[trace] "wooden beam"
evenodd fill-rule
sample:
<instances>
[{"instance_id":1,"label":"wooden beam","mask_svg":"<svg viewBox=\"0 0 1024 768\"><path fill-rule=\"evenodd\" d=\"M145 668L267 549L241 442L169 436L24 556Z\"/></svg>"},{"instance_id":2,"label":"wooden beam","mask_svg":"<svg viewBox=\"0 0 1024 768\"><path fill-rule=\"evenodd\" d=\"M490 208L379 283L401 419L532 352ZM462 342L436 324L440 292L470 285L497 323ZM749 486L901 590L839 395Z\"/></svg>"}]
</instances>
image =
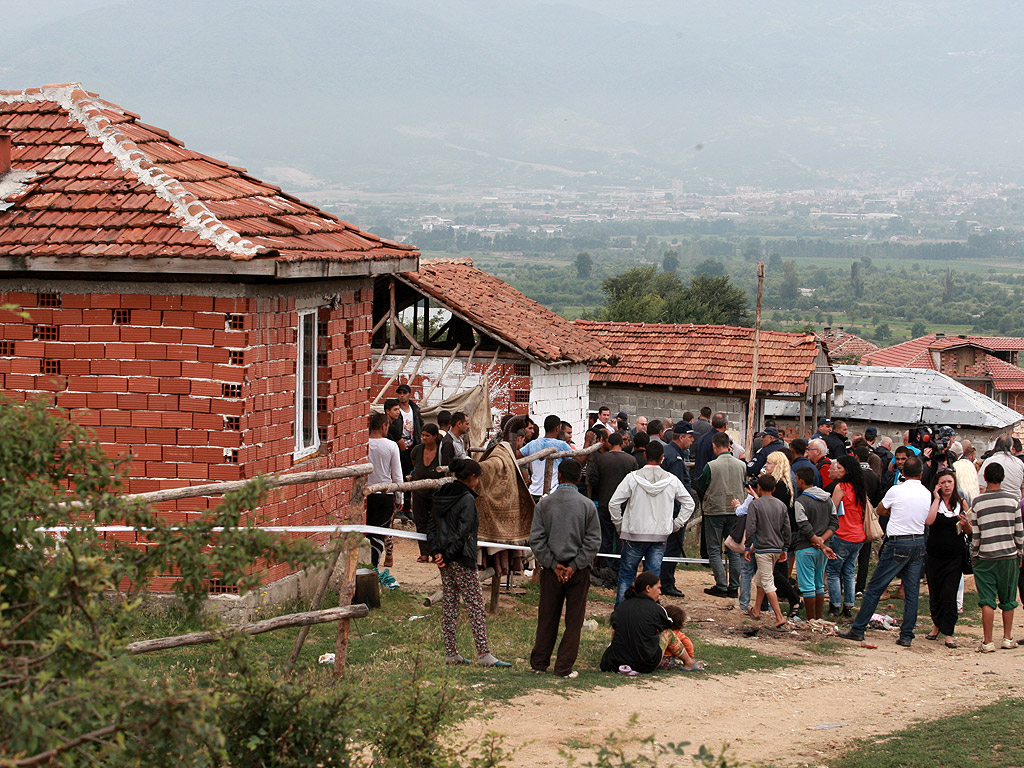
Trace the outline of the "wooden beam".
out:
<instances>
[{"instance_id":1,"label":"wooden beam","mask_svg":"<svg viewBox=\"0 0 1024 768\"><path fill-rule=\"evenodd\" d=\"M360 536L344 536L344 566L339 589L339 607L350 606L355 592ZM347 652L350 629L350 620L344 617L339 620L336 639L334 674L335 679L343 678L347 661ZM354 487L349 501L348 518L350 524L358 524L364 519L365 509L365 501L362 483L358 488Z\"/></svg>"},{"instance_id":2,"label":"wooden beam","mask_svg":"<svg viewBox=\"0 0 1024 768\"><path fill-rule=\"evenodd\" d=\"M421 403L426 404L430 396L440 384L444 376L454 360L458 352L461 348L461 344L457 344L451 356L443 368L440 374L428 392L422 398Z\"/></svg>"},{"instance_id":3,"label":"wooden beam","mask_svg":"<svg viewBox=\"0 0 1024 768\"><path fill-rule=\"evenodd\" d=\"M418 349L422 349L421 345L398 318L397 315L392 318L392 326L396 328L402 333L414 348Z\"/></svg>"},{"instance_id":4,"label":"wooden beam","mask_svg":"<svg viewBox=\"0 0 1024 768\"><path fill-rule=\"evenodd\" d=\"M369 611L366 605L359 604L327 609L285 615L264 620L234 628L212 631L200 632L133 642L125 646L128 653L136 655L160 650L216 642L240 634L256 635L279 629L300 626L307 627L311 625L355 618L365 617Z\"/></svg>"},{"instance_id":5,"label":"wooden beam","mask_svg":"<svg viewBox=\"0 0 1024 768\"><path fill-rule=\"evenodd\" d=\"M384 359L388 353L391 347L390 343L385 345L382 350L380 355L377 359L369 372L369 375L373 375L381 365Z\"/></svg>"},{"instance_id":6,"label":"wooden beam","mask_svg":"<svg viewBox=\"0 0 1024 768\"><path fill-rule=\"evenodd\" d=\"M389 329L389 344L393 347L396 342L395 326L396 316L396 295L395 280L393 276L389 278L389 289L390 305L389 316L390 320Z\"/></svg>"},{"instance_id":7,"label":"wooden beam","mask_svg":"<svg viewBox=\"0 0 1024 768\"><path fill-rule=\"evenodd\" d=\"M470 367L475 353L481 342L479 340L471 350L465 366L464 372L457 385L456 386L456 391L460 390L463 383L470 373Z\"/></svg>"},{"instance_id":8,"label":"wooden beam","mask_svg":"<svg viewBox=\"0 0 1024 768\"><path fill-rule=\"evenodd\" d=\"M377 322L374 326L371 331L371 338L375 335L377 331L381 328L388 319L390 314L386 313Z\"/></svg>"},{"instance_id":9,"label":"wooden beam","mask_svg":"<svg viewBox=\"0 0 1024 768\"><path fill-rule=\"evenodd\" d=\"M752 444L755 427L755 406L757 394L761 317L763 286L765 275L765 263L758 261L756 270L758 291L757 292L754 329L751 386L748 403L745 445L746 456L748 460L752 460Z\"/></svg>"},{"instance_id":10,"label":"wooden beam","mask_svg":"<svg viewBox=\"0 0 1024 768\"><path fill-rule=\"evenodd\" d=\"M388 388L396 379L404 369L414 351L414 350L411 346L402 362L402 363L392 376L388 380L371 403L371 405L377 404Z\"/></svg>"},{"instance_id":11,"label":"wooden beam","mask_svg":"<svg viewBox=\"0 0 1024 768\"><path fill-rule=\"evenodd\" d=\"M131 501L143 501L155 504L160 502L190 498L219 495L245 487L252 479L229 481L136 494L130 494L125 497ZM367 476L374 470L372 464L359 464L347 467L333 468L304 472L266 477L268 487L278 487L306 483Z\"/></svg>"}]
</instances>

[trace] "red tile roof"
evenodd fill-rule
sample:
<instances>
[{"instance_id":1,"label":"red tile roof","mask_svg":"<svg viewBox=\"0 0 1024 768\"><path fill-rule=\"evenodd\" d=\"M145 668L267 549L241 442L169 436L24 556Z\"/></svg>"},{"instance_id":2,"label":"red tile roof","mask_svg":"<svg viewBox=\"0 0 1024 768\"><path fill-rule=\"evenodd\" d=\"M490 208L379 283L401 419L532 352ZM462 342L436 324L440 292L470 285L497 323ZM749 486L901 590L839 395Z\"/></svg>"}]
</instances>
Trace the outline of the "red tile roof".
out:
<instances>
[{"instance_id":1,"label":"red tile roof","mask_svg":"<svg viewBox=\"0 0 1024 768\"><path fill-rule=\"evenodd\" d=\"M753 359L753 329L712 325L682 325L581 321L575 323L609 348L620 358L617 365L600 364L591 366L591 383L625 384L750 391ZM760 338L758 391L773 393L804 393L818 357L820 345L815 336L806 334L762 331Z\"/></svg>"},{"instance_id":2,"label":"red tile roof","mask_svg":"<svg viewBox=\"0 0 1024 768\"><path fill-rule=\"evenodd\" d=\"M191 151L165 131L139 121L139 116L83 90L77 83L16 91L0 91L0 131L12 136L13 171L0 181L0 258L11 257L177 258L290 262L308 261L357 262L405 260L403 267L418 256L415 247L386 241L361 230L219 160Z\"/></svg>"},{"instance_id":3,"label":"red tile roof","mask_svg":"<svg viewBox=\"0 0 1024 768\"><path fill-rule=\"evenodd\" d=\"M1005 351L1024 350L1024 338L1014 337L959 336L938 336L933 333L867 354L862 359L863 364L882 366L935 368L929 350L939 350L962 346L974 346L991 351Z\"/></svg>"},{"instance_id":4,"label":"red tile roof","mask_svg":"<svg viewBox=\"0 0 1024 768\"><path fill-rule=\"evenodd\" d=\"M859 359L863 356L877 351L879 347L873 343L857 335L848 333L841 330L827 330L820 337L828 350L830 357L834 360L838 358L855 358Z\"/></svg>"},{"instance_id":5,"label":"red tile roof","mask_svg":"<svg viewBox=\"0 0 1024 768\"><path fill-rule=\"evenodd\" d=\"M1024 391L1024 369L1004 361L991 355L985 355L986 373L991 380L994 389L1001 391Z\"/></svg>"},{"instance_id":6,"label":"red tile roof","mask_svg":"<svg viewBox=\"0 0 1024 768\"><path fill-rule=\"evenodd\" d=\"M546 364L561 362L584 363L613 360L613 353L586 332L497 278L475 267L469 259L430 259L421 261L419 271L402 273L398 277L463 317L471 323L531 357Z\"/></svg>"}]
</instances>

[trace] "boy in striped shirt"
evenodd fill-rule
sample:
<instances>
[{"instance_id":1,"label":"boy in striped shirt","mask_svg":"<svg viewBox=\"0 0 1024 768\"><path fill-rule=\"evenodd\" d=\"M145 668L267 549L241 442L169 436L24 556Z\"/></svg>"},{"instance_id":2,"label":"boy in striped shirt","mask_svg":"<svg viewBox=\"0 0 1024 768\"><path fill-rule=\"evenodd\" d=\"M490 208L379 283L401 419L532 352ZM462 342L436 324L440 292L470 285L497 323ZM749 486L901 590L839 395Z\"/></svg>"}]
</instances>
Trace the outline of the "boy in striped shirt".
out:
<instances>
[{"instance_id":1,"label":"boy in striped shirt","mask_svg":"<svg viewBox=\"0 0 1024 768\"><path fill-rule=\"evenodd\" d=\"M1006 474L1001 465L993 463L983 469L988 491L975 497L972 516L973 532L971 551L979 604L982 608L983 630L984 639L978 651L984 653L996 651L996 646L993 640L994 618L996 607L1002 611L1003 635L1000 648L1011 649L1018 645L1012 638L1012 626L1014 610L1017 606L1016 589L1024 546L1024 528L1016 494L1000 488Z\"/></svg>"}]
</instances>

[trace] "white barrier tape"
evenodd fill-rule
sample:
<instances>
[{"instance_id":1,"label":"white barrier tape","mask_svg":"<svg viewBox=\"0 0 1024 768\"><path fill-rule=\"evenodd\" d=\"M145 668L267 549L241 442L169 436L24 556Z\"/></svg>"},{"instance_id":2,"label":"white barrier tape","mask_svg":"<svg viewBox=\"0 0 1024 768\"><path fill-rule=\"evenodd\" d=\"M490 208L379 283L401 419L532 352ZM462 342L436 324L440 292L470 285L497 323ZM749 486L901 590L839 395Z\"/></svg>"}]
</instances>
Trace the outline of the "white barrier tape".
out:
<instances>
[{"instance_id":1,"label":"white barrier tape","mask_svg":"<svg viewBox=\"0 0 1024 768\"><path fill-rule=\"evenodd\" d=\"M328 525L326 526L255 526L259 530L271 532L304 533L347 533L351 532L424 541L427 536L417 532L365 525ZM144 532L151 529L129 526L111 526L96 526L90 529L100 533L117 533ZM478 547L526 552L532 552L531 547L484 541L477 541ZM707 559L691 558L664 557L662 562L707 565L711 562ZM84 528L71 526L60 526L45 528L36 528L36 532L63 534L73 530L85 530ZM601 553L598 557L620 559L622 555ZM221 532L228 529L221 527L214 527L211 532ZM230 530L244 530L247 528L239 527Z\"/></svg>"}]
</instances>

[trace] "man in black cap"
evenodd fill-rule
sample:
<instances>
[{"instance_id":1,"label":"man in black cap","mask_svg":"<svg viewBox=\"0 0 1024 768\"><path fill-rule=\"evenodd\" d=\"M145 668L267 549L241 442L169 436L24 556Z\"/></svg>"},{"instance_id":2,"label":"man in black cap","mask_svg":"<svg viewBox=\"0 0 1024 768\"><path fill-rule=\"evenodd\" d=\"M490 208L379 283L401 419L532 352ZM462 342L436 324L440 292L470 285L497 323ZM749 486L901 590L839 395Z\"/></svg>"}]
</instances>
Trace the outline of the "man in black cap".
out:
<instances>
[{"instance_id":1,"label":"man in black cap","mask_svg":"<svg viewBox=\"0 0 1024 768\"><path fill-rule=\"evenodd\" d=\"M400 452L403 474L407 477L412 473L412 463L411 454L412 450L420 441L423 428L423 421L418 405L411 400L411 388L409 384L403 383L396 388L396 396L400 407L402 427L402 436L405 448ZM401 517L406 520L410 520L411 498L411 493L405 493Z\"/></svg>"},{"instance_id":2,"label":"man in black cap","mask_svg":"<svg viewBox=\"0 0 1024 768\"><path fill-rule=\"evenodd\" d=\"M616 416L617 426L617 430L620 431L629 430L628 415L625 411L619 411Z\"/></svg>"},{"instance_id":3,"label":"man in black cap","mask_svg":"<svg viewBox=\"0 0 1024 768\"><path fill-rule=\"evenodd\" d=\"M753 459L747 465L747 474L753 477L757 477L760 473L766 462L768 455L773 452L785 447L785 443L781 438L777 427L773 425L769 425L763 431L759 433L762 439L761 447Z\"/></svg>"},{"instance_id":4,"label":"man in black cap","mask_svg":"<svg viewBox=\"0 0 1024 768\"><path fill-rule=\"evenodd\" d=\"M661 468L679 479L690 496L694 497L689 470L686 463L689 459L689 450L695 437L690 422L680 421L673 426L672 439L666 446ZM682 598L684 594L676 587L674 578L676 563L663 563L660 574L662 589L662 594ZM685 523L682 528L670 534L666 542L664 557L685 557L683 546L686 528ZM673 512L673 518L679 515L679 502L676 500Z\"/></svg>"}]
</instances>

